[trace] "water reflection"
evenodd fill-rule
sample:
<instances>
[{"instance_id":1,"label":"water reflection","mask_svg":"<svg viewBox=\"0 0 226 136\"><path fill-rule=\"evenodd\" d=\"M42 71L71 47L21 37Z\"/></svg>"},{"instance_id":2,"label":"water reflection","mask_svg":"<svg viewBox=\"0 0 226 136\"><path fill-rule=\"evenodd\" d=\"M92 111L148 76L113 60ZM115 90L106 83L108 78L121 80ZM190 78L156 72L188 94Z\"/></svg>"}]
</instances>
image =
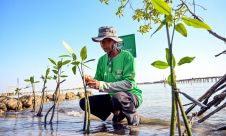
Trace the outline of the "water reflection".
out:
<instances>
[{"instance_id":1,"label":"water reflection","mask_svg":"<svg viewBox=\"0 0 226 136\"><path fill-rule=\"evenodd\" d=\"M96 127L97 128L91 129L90 133L92 134L101 133L99 132L103 133L107 133L119 135L133 135L138 136L139 134L139 127L133 126L135 127L131 126L128 126L124 124L113 124L110 122L104 122L100 124Z\"/></svg>"}]
</instances>

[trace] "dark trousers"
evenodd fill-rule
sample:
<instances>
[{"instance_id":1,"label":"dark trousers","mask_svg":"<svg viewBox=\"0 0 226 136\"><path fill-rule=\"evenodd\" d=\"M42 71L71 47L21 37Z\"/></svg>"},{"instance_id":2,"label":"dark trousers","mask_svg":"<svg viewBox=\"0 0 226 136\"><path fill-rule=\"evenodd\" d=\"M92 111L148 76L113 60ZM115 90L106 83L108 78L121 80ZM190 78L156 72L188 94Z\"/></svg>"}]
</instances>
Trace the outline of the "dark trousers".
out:
<instances>
[{"instance_id":1,"label":"dark trousers","mask_svg":"<svg viewBox=\"0 0 226 136\"><path fill-rule=\"evenodd\" d=\"M124 113L126 115L124 116L132 114L136 112L136 107L138 106L137 102L137 98L132 94L128 92L122 91L123 92L118 92L113 95L112 98L109 94L99 95L89 96L90 108L91 114L95 115L96 116L102 120L105 121L108 117L113 111L118 111L118 110ZM83 97L80 101L80 106L83 111L85 108L85 100Z\"/></svg>"}]
</instances>

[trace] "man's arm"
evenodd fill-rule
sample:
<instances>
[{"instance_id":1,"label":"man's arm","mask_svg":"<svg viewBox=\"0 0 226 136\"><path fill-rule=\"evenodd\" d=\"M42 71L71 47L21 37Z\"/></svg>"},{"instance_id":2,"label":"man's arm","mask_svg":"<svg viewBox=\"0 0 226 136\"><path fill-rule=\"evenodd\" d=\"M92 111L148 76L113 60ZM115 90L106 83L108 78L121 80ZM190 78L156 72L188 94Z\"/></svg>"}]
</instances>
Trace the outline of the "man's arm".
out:
<instances>
[{"instance_id":1,"label":"man's arm","mask_svg":"<svg viewBox=\"0 0 226 136\"><path fill-rule=\"evenodd\" d=\"M109 83L101 81L99 81L99 91L102 92L116 91L129 90L133 88L133 87L132 83L126 80L121 80L123 81L120 81Z\"/></svg>"}]
</instances>

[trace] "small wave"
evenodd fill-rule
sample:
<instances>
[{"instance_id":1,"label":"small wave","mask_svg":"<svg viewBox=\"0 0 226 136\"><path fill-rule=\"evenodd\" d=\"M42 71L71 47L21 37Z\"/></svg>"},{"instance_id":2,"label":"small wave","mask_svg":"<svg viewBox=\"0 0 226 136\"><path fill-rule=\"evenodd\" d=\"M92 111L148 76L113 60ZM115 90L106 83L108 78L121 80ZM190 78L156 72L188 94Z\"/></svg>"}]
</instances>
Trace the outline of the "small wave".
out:
<instances>
[{"instance_id":1,"label":"small wave","mask_svg":"<svg viewBox=\"0 0 226 136\"><path fill-rule=\"evenodd\" d=\"M81 113L77 111L70 111L65 113L68 114L66 115L77 117L82 117L83 116L82 113Z\"/></svg>"}]
</instances>

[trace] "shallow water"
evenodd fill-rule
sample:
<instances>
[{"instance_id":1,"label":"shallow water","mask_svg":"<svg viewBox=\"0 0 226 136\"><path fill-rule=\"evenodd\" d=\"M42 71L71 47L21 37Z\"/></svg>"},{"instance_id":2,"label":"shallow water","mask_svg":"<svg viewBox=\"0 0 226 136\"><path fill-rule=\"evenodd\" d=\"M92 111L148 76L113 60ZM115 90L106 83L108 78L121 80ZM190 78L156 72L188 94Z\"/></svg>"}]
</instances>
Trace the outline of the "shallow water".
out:
<instances>
[{"instance_id":1,"label":"shallow water","mask_svg":"<svg viewBox=\"0 0 226 136\"><path fill-rule=\"evenodd\" d=\"M54 120L52 125L45 126L43 122L44 118L33 117L34 113L29 111L25 111L17 113L9 113L6 115L0 115L0 136L45 136L49 135L56 136L81 135L85 135L82 130L83 122L83 113L78 105L78 100L74 100L72 101L67 101L60 103L58 111L55 115ZM141 116L144 116L145 118L158 119L155 123L142 124L137 127L128 126L124 124L122 125L113 126L110 119L104 122L96 119L91 121L91 128L90 135L102 136L103 135L140 135L144 136L157 135L169 135L169 126L162 123L170 121L171 107L171 99L170 88L168 87L165 88L162 84L157 84L153 85L143 85L139 86L143 91L144 102L138 110ZM226 135L226 132L222 131L212 131L221 126L226 125L226 120L225 109L224 109L218 113L214 115L203 123L199 124L196 121L193 126L193 135ZM200 84L194 83L196 84L178 84L181 91L185 92L195 98L197 98L203 94L213 83L204 83ZM49 106L53 103L49 103L45 104L44 109L44 115ZM183 104L190 102L181 96ZM198 106L195 110L199 110Z\"/></svg>"}]
</instances>

